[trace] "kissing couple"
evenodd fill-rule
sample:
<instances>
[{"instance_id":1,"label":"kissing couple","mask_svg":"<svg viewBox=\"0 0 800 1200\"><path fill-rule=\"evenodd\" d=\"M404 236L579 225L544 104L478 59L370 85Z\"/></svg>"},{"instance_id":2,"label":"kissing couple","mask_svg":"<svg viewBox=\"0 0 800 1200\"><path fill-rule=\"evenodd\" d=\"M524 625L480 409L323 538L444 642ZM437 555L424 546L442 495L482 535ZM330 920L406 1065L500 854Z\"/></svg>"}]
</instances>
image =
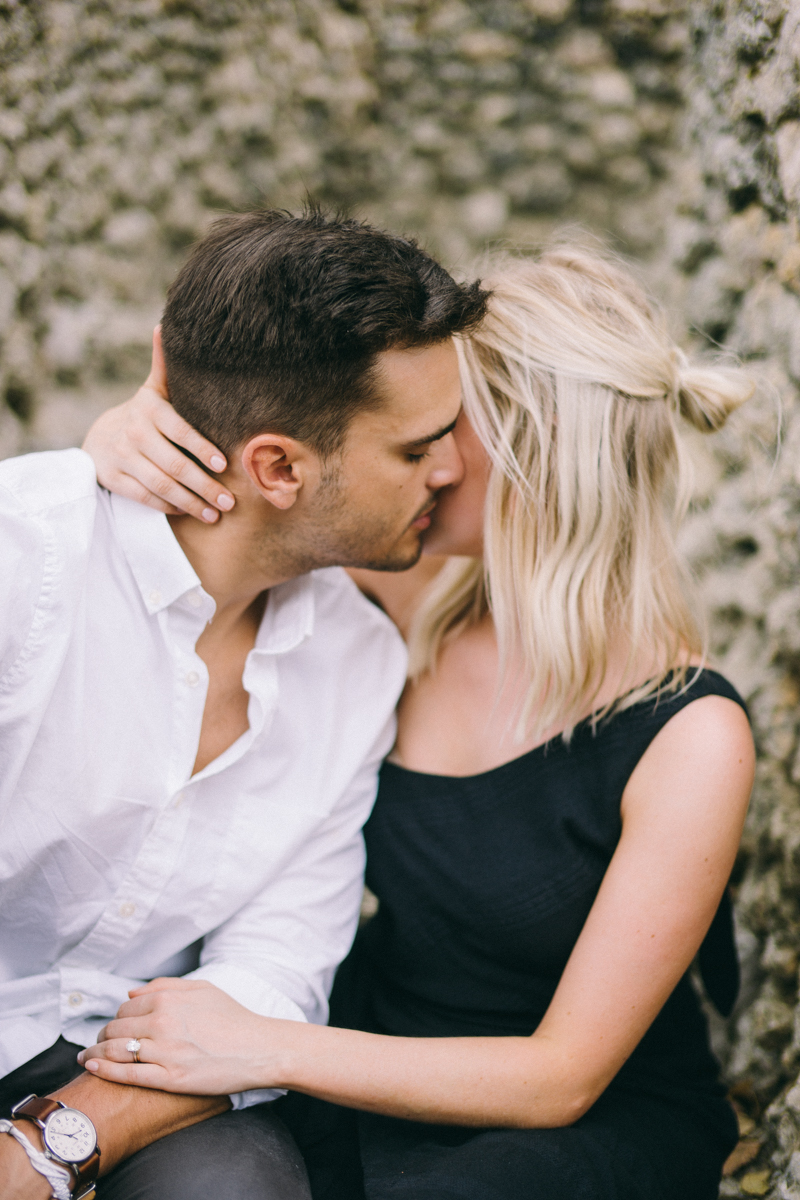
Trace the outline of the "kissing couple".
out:
<instances>
[{"instance_id":1,"label":"kissing couple","mask_svg":"<svg viewBox=\"0 0 800 1200\"><path fill-rule=\"evenodd\" d=\"M689 969L698 954L707 993L721 1011L730 1012L739 986L727 889L753 782L754 748L742 697L706 663L703 615L674 539L691 488L684 427L713 434L753 388L738 370L688 361L630 271L613 257L569 244L484 261L479 282L459 283L413 241L312 209L300 215L268 211L223 218L192 251L169 291L148 381L132 400L100 417L82 450L30 455L0 463L0 541L6 566L0 591L0 752L2 756L0 1050L0 1200L100 1199L373 1200L715 1200L723 1164L738 1138ZM366 879L380 906L356 935L366 847Z\"/></svg>"}]
</instances>

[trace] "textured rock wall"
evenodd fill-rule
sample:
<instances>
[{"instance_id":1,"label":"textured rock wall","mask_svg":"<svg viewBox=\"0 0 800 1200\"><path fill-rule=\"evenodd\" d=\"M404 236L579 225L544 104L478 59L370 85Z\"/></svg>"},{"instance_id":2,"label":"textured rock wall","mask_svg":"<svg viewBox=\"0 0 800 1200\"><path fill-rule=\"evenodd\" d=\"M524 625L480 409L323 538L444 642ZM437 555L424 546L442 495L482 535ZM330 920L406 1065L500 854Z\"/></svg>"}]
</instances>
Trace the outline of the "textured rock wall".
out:
<instances>
[{"instance_id":1,"label":"textured rock wall","mask_svg":"<svg viewBox=\"0 0 800 1200\"><path fill-rule=\"evenodd\" d=\"M585 6L583 17L570 0L421 1L247 0L30 0L26 3L0 0L0 61L4 109L0 115L0 365L6 417L0 428L6 450L72 440L90 412L140 376L164 289L185 247L218 211L257 204L296 205L305 190L383 223L421 233L431 247L456 266L487 239L537 240L556 217L576 218L615 234L636 251L650 251L659 224L648 205L666 168L664 158L679 107L675 76L687 29L667 3Z\"/></svg>"},{"instance_id":2,"label":"textured rock wall","mask_svg":"<svg viewBox=\"0 0 800 1200\"><path fill-rule=\"evenodd\" d=\"M677 158L662 197L667 233L667 251L658 258L657 274L698 342L703 333L749 362L761 385L758 397L717 441L701 449L697 506L686 531L686 543L701 573L711 617L714 655L751 704L759 753L758 778L737 874L737 908L745 971L745 989L735 1018L717 1031L742 1112L745 1138L739 1149L739 1169L723 1182L723 1194L800 1197L800 1009L798 1005L798 953L800 949L800 610L798 531L800 520L800 416L797 391L800 374L800 89L800 4L795 0L766 0L762 3L697 3L687 15L690 50L681 80L687 108ZM780 420L780 453L774 435Z\"/></svg>"},{"instance_id":3,"label":"textured rock wall","mask_svg":"<svg viewBox=\"0 0 800 1200\"><path fill-rule=\"evenodd\" d=\"M642 259L651 285L671 302L680 336L699 347L718 342L751 363L760 381L759 395L713 443L697 439L697 500L684 537L711 609L713 654L751 703L759 747L758 782L735 882L746 988L733 1020L715 1023L715 1036L739 1104L744 1137L722 1193L800 1199L800 1010L797 991L800 944L800 412L796 390L800 381L800 0L340 0L112 0L0 1L0 451L69 444L79 439L93 413L127 392L143 373L165 286L186 246L218 211L257 204L296 205L304 190L382 223L416 233L455 267L486 243L534 244L564 220L580 222Z\"/></svg>"}]
</instances>

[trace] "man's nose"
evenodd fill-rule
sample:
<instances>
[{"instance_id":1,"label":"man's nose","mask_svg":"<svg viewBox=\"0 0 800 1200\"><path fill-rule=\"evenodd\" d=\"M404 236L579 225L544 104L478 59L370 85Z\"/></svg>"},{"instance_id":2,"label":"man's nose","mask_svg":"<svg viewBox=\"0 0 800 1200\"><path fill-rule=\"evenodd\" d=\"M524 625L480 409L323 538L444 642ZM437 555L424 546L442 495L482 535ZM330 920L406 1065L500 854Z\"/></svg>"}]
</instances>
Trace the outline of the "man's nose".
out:
<instances>
[{"instance_id":1,"label":"man's nose","mask_svg":"<svg viewBox=\"0 0 800 1200\"><path fill-rule=\"evenodd\" d=\"M451 432L436 443L428 476L427 483L430 488L435 490L460 483L464 475L464 461L457 447L454 436Z\"/></svg>"}]
</instances>

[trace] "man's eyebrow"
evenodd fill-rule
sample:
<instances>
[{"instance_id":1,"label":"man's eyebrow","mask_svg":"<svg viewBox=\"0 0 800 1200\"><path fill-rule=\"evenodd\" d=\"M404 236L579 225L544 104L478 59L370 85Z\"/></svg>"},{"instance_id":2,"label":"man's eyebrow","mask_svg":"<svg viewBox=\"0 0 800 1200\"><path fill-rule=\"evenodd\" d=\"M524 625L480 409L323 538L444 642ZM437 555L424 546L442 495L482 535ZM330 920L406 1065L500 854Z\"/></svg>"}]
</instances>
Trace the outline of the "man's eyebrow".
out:
<instances>
[{"instance_id":1,"label":"man's eyebrow","mask_svg":"<svg viewBox=\"0 0 800 1200\"><path fill-rule=\"evenodd\" d=\"M446 426L431 434L404 444L405 448L410 450L430 444L443 438L453 431L457 422L457 418Z\"/></svg>"}]
</instances>

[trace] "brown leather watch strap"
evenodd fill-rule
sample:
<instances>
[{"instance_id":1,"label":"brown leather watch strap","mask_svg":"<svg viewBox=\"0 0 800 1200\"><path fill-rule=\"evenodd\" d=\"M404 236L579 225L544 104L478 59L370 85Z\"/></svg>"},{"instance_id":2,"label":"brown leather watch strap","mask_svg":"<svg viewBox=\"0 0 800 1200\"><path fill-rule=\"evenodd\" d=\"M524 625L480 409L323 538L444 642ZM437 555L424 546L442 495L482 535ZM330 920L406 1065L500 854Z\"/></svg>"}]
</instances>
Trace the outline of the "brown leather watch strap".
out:
<instances>
[{"instance_id":1,"label":"brown leather watch strap","mask_svg":"<svg viewBox=\"0 0 800 1200\"><path fill-rule=\"evenodd\" d=\"M55 1100L47 1097L30 1096L21 1104L14 1106L12 1114L14 1118L20 1117L32 1119L38 1124L43 1124L45 1119L64 1105Z\"/></svg>"},{"instance_id":2,"label":"brown leather watch strap","mask_svg":"<svg viewBox=\"0 0 800 1200\"><path fill-rule=\"evenodd\" d=\"M100 1162L100 1150L96 1148L92 1155L87 1159L80 1163L74 1163L70 1165L77 1176L77 1190L87 1183L95 1181L97 1178Z\"/></svg>"}]
</instances>

